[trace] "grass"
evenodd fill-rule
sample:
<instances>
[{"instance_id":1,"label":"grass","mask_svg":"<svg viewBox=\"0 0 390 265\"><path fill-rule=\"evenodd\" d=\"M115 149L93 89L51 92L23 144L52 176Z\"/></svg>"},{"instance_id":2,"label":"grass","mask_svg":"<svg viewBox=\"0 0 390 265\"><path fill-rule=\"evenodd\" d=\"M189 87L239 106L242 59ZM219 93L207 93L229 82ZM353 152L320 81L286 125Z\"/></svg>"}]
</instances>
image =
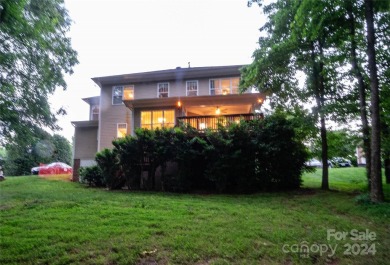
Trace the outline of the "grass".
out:
<instances>
[{"instance_id":1,"label":"grass","mask_svg":"<svg viewBox=\"0 0 390 265\"><path fill-rule=\"evenodd\" d=\"M365 192L364 168L346 169L330 169L331 188L339 190L325 192L316 188L320 186L320 175L319 171L304 175L304 190L284 193L265 193L250 195L227 195L181 194L117 191L88 188L76 183L55 180L51 181L34 176L22 177L10 177L0 183L0 264L199 264L387 264L390 259L390 222L390 202L375 205L367 203L358 204L355 199L358 192ZM335 255L329 258L330 252L321 254L312 250L307 256L295 252L283 253L283 245L316 244L339 245ZM346 233L356 228L360 233L367 229L376 233L376 241L352 241L350 237L343 240L327 240L327 228ZM346 243L375 244L376 255L344 255ZM385 185L386 198L390 197L389 185Z\"/></svg>"}]
</instances>

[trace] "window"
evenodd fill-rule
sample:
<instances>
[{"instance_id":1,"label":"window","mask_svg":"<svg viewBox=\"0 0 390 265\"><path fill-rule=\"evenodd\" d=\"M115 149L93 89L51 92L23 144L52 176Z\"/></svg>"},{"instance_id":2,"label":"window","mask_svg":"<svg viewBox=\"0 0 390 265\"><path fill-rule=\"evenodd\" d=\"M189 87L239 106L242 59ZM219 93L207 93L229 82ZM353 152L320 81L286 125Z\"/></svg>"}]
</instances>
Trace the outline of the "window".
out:
<instances>
[{"instance_id":1,"label":"window","mask_svg":"<svg viewBox=\"0 0 390 265\"><path fill-rule=\"evenodd\" d=\"M238 92L239 83L239 79L238 77L236 78L214 79L210 79L210 95L218 95L237 94Z\"/></svg>"},{"instance_id":2,"label":"window","mask_svg":"<svg viewBox=\"0 0 390 265\"><path fill-rule=\"evenodd\" d=\"M134 98L134 87L133 85L129 85L124 87L123 100L133 100Z\"/></svg>"},{"instance_id":3,"label":"window","mask_svg":"<svg viewBox=\"0 0 390 265\"><path fill-rule=\"evenodd\" d=\"M121 138L126 137L127 133L127 123L120 123L118 124L117 125L117 138Z\"/></svg>"},{"instance_id":4,"label":"window","mask_svg":"<svg viewBox=\"0 0 390 265\"><path fill-rule=\"evenodd\" d=\"M186 81L186 84L187 96L197 96L198 92L198 81Z\"/></svg>"},{"instance_id":5,"label":"window","mask_svg":"<svg viewBox=\"0 0 390 265\"><path fill-rule=\"evenodd\" d=\"M93 105L91 108L91 115L90 119L93 120L99 120L99 105Z\"/></svg>"},{"instance_id":6,"label":"window","mask_svg":"<svg viewBox=\"0 0 390 265\"><path fill-rule=\"evenodd\" d=\"M165 98L169 96L169 83L158 83L157 86L157 97L160 98Z\"/></svg>"},{"instance_id":7,"label":"window","mask_svg":"<svg viewBox=\"0 0 390 265\"><path fill-rule=\"evenodd\" d=\"M174 127L175 121L175 117L174 110L156 110L154 111L141 111L141 128L151 129L164 128L162 127L169 128Z\"/></svg>"},{"instance_id":8,"label":"window","mask_svg":"<svg viewBox=\"0 0 390 265\"><path fill-rule=\"evenodd\" d=\"M112 92L112 104L114 105L118 105L122 104L123 90L123 86L114 86Z\"/></svg>"},{"instance_id":9,"label":"window","mask_svg":"<svg viewBox=\"0 0 390 265\"><path fill-rule=\"evenodd\" d=\"M112 104L115 105L119 105L123 104L123 100L133 100L134 98L134 87L133 85L129 85L127 86L115 86L113 87L112 96Z\"/></svg>"}]
</instances>

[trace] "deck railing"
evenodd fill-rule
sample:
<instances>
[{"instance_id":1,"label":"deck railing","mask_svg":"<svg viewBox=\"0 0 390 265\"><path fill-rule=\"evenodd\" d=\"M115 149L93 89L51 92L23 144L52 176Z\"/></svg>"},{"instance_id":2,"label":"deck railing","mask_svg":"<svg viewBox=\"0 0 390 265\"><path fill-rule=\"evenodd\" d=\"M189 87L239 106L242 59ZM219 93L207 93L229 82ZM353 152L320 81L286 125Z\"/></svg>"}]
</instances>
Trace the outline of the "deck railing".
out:
<instances>
[{"instance_id":1,"label":"deck railing","mask_svg":"<svg viewBox=\"0 0 390 265\"><path fill-rule=\"evenodd\" d=\"M220 115L216 116L212 115L206 116L190 116L178 117L177 120L178 120L177 124L183 123L187 124L196 129L202 131L206 129L216 130L218 128L218 124L224 125L224 126L228 125L232 123L238 123L242 120L248 121L263 118L263 114L233 114L231 115Z\"/></svg>"}]
</instances>

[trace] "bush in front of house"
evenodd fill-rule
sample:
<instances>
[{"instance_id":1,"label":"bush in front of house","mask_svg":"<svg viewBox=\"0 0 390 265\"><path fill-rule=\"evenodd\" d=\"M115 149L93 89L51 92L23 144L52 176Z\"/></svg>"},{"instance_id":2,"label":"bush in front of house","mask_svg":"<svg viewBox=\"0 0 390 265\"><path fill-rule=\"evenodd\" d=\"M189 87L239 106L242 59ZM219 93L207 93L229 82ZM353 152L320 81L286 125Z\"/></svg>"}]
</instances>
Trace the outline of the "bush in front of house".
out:
<instances>
[{"instance_id":1,"label":"bush in front of house","mask_svg":"<svg viewBox=\"0 0 390 265\"><path fill-rule=\"evenodd\" d=\"M114 150L104 150L96 155L96 160L101 170L108 188L113 189L120 188L125 185L132 189L157 190L179 192L194 191L215 191L225 193L243 193L261 191L297 189L301 183L301 176L305 168L304 162L309 158L306 148L296 137L293 123L288 120L281 114L275 114L260 120L234 122L230 124L221 124L217 131L200 132L188 126L177 128L150 130L144 129L137 129L134 136L113 140Z\"/></svg>"},{"instance_id":2,"label":"bush in front of house","mask_svg":"<svg viewBox=\"0 0 390 265\"><path fill-rule=\"evenodd\" d=\"M102 171L99 166L95 165L95 166L86 167L82 167L79 169L80 181L80 182L88 184L90 186L100 187L104 187L106 186L106 182L104 177Z\"/></svg>"},{"instance_id":3,"label":"bush in front of house","mask_svg":"<svg viewBox=\"0 0 390 265\"><path fill-rule=\"evenodd\" d=\"M304 163L307 159L308 155L306 148L301 142L297 140L293 124L282 115L276 114L268 117L262 120L242 121L238 124L234 123L224 127L220 126L216 132L208 132L206 135L209 142L209 147L207 153L208 167L205 173L209 179L215 183L217 191L222 192L253 192L262 190L266 191L275 190L285 190L299 188L301 181L301 176L305 168Z\"/></svg>"},{"instance_id":4,"label":"bush in front of house","mask_svg":"<svg viewBox=\"0 0 390 265\"><path fill-rule=\"evenodd\" d=\"M115 148L112 150L108 149L104 149L96 154L95 159L99 168L101 169L103 175L104 181L106 184L107 188L112 189L117 189L122 188L125 184L126 180L124 176L119 163L118 154L117 150Z\"/></svg>"}]
</instances>

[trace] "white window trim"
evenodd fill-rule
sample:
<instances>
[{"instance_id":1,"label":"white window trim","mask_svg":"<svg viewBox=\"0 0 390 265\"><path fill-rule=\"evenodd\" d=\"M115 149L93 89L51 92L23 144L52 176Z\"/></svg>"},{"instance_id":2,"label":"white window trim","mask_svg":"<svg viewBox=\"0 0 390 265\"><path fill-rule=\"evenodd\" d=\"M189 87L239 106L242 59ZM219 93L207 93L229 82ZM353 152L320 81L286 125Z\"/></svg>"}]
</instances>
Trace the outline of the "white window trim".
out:
<instances>
[{"instance_id":1,"label":"white window trim","mask_svg":"<svg viewBox=\"0 0 390 265\"><path fill-rule=\"evenodd\" d=\"M112 105L123 105L123 96L124 86L119 86L119 85L117 86L113 86L112 89L111 98L112 96ZM114 103L114 89L115 89L120 87L122 90L122 100L120 104Z\"/></svg>"},{"instance_id":2,"label":"white window trim","mask_svg":"<svg viewBox=\"0 0 390 265\"><path fill-rule=\"evenodd\" d=\"M198 80L187 80L186 83L186 96L188 96L188 83L191 82L196 82L197 88L196 92L196 96L200 95L199 94L199 84Z\"/></svg>"},{"instance_id":3,"label":"white window trim","mask_svg":"<svg viewBox=\"0 0 390 265\"><path fill-rule=\"evenodd\" d=\"M159 85L162 84L167 84L168 86L168 97L170 97L170 83L168 82L161 82L157 83L157 97L158 99L160 94L159 89Z\"/></svg>"},{"instance_id":4,"label":"white window trim","mask_svg":"<svg viewBox=\"0 0 390 265\"><path fill-rule=\"evenodd\" d=\"M120 138L122 137L118 137L118 132L120 124L121 125L125 125L126 129L126 136L128 133L128 128L127 123L117 123L116 138Z\"/></svg>"},{"instance_id":5,"label":"white window trim","mask_svg":"<svg viewBox=\"0 0 390 265\"><path fill-rule=\"evenodd\" d=\"M216 89L222 90L221 89L222 84L222 80L229 80L230 85L229 86L229 94L236 94L234 93L233 92L233 79L239 78L240 79L239 77L229 77L227 78L213 78L209 79L209 95L212 95L211 92L212 91L211 86L211 80L215 80L214 81L216 87L212 90L214 90L214 95L223 95L221 94L216 94ZM218 87L217 85L218 83ZM216 82L217 81L219 82ZM238 90L238 87L237 88Z\"/></svg>"},{"instance_id":6,"label":"white window trim","mask_svg":"<svg viewBox=\"0 0 390 265\"><path fill-rule=\"evenodd\" d=\"M215 92L216 87L218 90L220 86L220 79L218 78L211 78L213 79L209 79L209 95L212 95L211 90L212 90L211 87L211 81L214 80L214 84L216 85L216 81L218 81L218 86L214 87L214 95L216 95Z\"/></svg>"}]
</instances>

